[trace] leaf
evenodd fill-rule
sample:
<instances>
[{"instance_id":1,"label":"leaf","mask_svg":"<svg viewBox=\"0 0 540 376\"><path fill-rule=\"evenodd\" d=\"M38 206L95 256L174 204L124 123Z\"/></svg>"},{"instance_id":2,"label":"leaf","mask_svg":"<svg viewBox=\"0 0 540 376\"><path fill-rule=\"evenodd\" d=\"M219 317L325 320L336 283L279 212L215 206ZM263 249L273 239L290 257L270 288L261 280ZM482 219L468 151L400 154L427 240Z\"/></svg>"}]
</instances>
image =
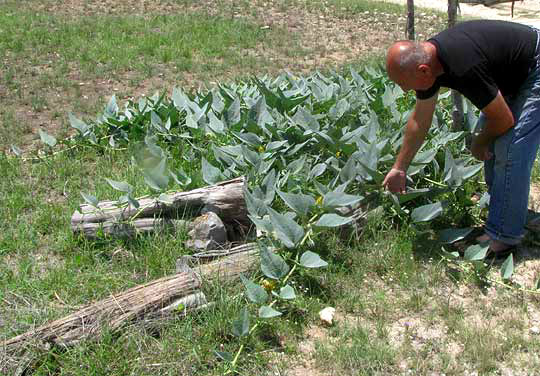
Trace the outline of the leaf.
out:
<instances>
[{"instance_id":1,"label":"leaf","mask_svg":"<svg viewBox=\"0 0 540 376\"><path fill-rule=\"evenodd\" d=\"M105 115L108 117L116 117L118 110L118 106L117 104L115 95L113 95L110 99L105 109Z\"/></svg>"},{"instance_id":2,"label":"leaf","mask_svg":"<svg viewBox=\"0 0 540 376\"><path fill-rule=\"evenodd\" d=\"M353 205L361 201L365 197L358 195L351 195L336 191L328 193L324 195L323 200L323 206L327 208L333 208Z\"/></svg>"},{"instance_id":3,"label":"leaf","mask_svg":"<svg viewBox=\"0 0 540 376\"><path fill-rule=\"evenodd\" d=\"M71 126L79 131L80 135L84 136L88 131L89 129L88 125L79 119L74 116L70 111L68 114L69 121Z\"/></svg>"},{"instance_id":4,"label":"leaf","mask_svg":"<svg viewBox=\"0 0 540 376\"><path fill-rule=\"evenodd\" d=\"M145 183L152 189L159 192L166 190L168 186L169 182L169 176L165 174L166 168L166 160L167 159L163 158L158 165L151 169L149 169L143 172Z\"/></svg>"},{"instance_id":5,"label":"leaf","mask_svg":"<svg viewBox=\"0 0 540 376\"><path fill-rule=\"evenodd\" d=\"M85 202L94 207L98 207L98 199L94 196L90 194L85 193L81 191L80 193Z\"/></svg>"},{"instance_id":6,"label":"leaf","mask_svg":"<svg viewBox=\"0 0 540 376\"><path fill-rule=\"evenodd\" d=\"M246 307L244 307L241 312L239 317L233 321L232 327L232 331L235 336L240 337L247 336L249 333L250 322L249 315L248 311Z\"/></svg>"},{"instance_id":7,"label":"leaf","mask_svg":"<svg viewBox=\"0 0 540 376\"><path fill-rule=\"evenodd\" d=\"M357 173L356 161L355 160L353 156L351 156L345 164L339 173L339 176L342 182L347 182L352 180L356 177Z\"/></svg>"},{"instance_id":8,"label":"leaf","mask_svg":"<svg viewBox=\"0 0 540 376\"><path fill-rule=\"evenodd\" d=\"M312 196L300 193L296 194L278 191L278 194L289 207L294 210L297 214L305 216L309 213L311 208L315 205L315 200Z\"/></svg>"},{"instance_id":9,"label":"leaf","mask_svg":"<svg viewBox=\"0 0 540 376\"><path fill-rule=\"evenodd\" d=\"M465 260L471 261L475 261L482 260L484 259L489 248L489 244L484 246L479 245L477 244L478 245L473 245L468 247L465 252L464 257Z\"/></svg>"},{"instance_id":10,"label":"leaf","mask_svg":"<svg viewBox=\"0 0 540 376\"><path fill-rule=\"evenodd\" d=\"M276 310L269 306L261 306L259 310L259 317L262 318L270 318L277 317L282 315L282 313Z\"/></svg>"},{"instance_id":11,"label":"leaf","mask_svg":"<svg viewBox=\"0 0 540 376\"><path fill-rule=\"evenodd\" d=\"M12 152L18 157L20 157L22 154L22 150L20 148L13 144L11 144L10 147Z\"/></svg>"},{"instance_id":12,"label":"leaf","mask_svg":"<svg viewBox=\"0 0 540 376\"><path fill-rule=\"evenodd\" d=\"M267 214L267 206L262 198L260 199L253 195L246 186L243 191L244 191L244 197L248 211L248 212L254 216L261 217Z\"/></svg>"},{"instance_id":13,"label":"leaf","mask_svg":"<svg viewBox=\"0 0 540 376\"><path fill-rule=\"evenodd\" d=\"M296 295L294 289L290 285L286 285L280 289L279 297L282 299L289 300L296 298Z\"/></svg>"},{"instance_id":14,"label":"leaf","mask_svg":"<svg viewBox=\"0 0 540 376\"><path fill-rule=\"evenodd\" d=\"M233 356L231 353L227 352L223 352L215 350L214 349L214 354L220 359L227 362L231 362L233 360Z\"/></svg>"},{"instance_id":15,"label":"leaf","mask_svg":"<svg viewBox=\"0 0 540 376\"><path fill-rule=\"evenodd\" d=\"M219 134L223 134L224 132L225 127L223 123L220 119L219 120L212 110L208 112L209 121L208 126L214 133Z\"/></svg>"},{"instance_id":16,"label":"leaf","mask_svg":"<svg viewBox=\"0 0 540 376\"><path fill-rule=\"evenodd\" d=\"M315 253L310 251L305 251L302 255L300 259L300 264L305 267L308 268L316 268L325 267L329 264L327 262L321 259L319 255Z\"/></svg>"},{"instance_id":17,"label":"leaf","mask_svg":"<svg viewBox=\"0 0 540 376\"><path fill-rule=\"evenodd\" d=\"M133 187L126 182L124 181L119 182L111 179L105 178L105 179L109 184L110 186L116 190L127 193L132 192Z\"/></svg>"},{"instance_id":18,"label":"leaf","mask_svg":"<svg viewBox=\"0 0 540 376\"><path fill-rule=\"evenodd\" d=\"M411 218L413 222L422 222L429 221L437 217L442 213L443 209L441 202L435 202L437 203L425 205L414 209L411 214Z\"/></svg>"},{"instance_id":19,"label":"leaf","mask_svg":"<svg viewBox=\"0 0 540 376\"><path fill-rule=\"evenodd\" d=\"M41 141L45 144L51 147L53 147L57 144L57 140L52 136L45 132L40 129L39 128L39 133Z\"/></svg>"},{"instance_id":20,"label":"leaf","mask_svg":"<svg viewBox=\"0 0 540 376\"><path fill-rule=\"evenodd\" d=\"M270 252L267 248L263 246L260 251L261 265L261 269L264 275L270 278L278 280L286 276L290 269L286 262L284 261L282 257L274 253Z\"/></svg>"},{"instance_id":21,"label":"leaf","mask_svg":"<svg viewBox=\"0 0 540 376\"><path fill-rule=\"evenodd\" d=\"M203 157L202 158L202 168L203 180L207 183L211 185L212 185L218 182L223 179L221 171L217 168L212 165Z\"/></svg>"},{"instance_id":22,"label":"leaf","mask_svg":"<svg viewBox=\"0 0 540 376\"><path fill-rule=\"evenodd\" d=\"M226 113L226 117L229 124L232 125L236 124L241 121L240 110L240 101L238 97L236 97L229 107Z\"/></svg>"},{"instance_id":23,"label":"leaf","mask_svg":"<svg viewBox=\"0 0 540 376\"><path fill-rule=\"evenodd\" d=\"M503 280L508 280L512 276L514 269L513 254L510 254L501 266L501 276Z\"/></svg>"},{"instance_id":24,"label":"leaf","mask_svg":"<svg viewBox=\"0 0 540 376\"><path fill-rule=\"evenodd\" d=\"M321 175L326 171L327 165L324 163L319 163L313 167L309 174L308 180L310 180L317 177Z\"/></svg>"},{"instance_id":25,"label":"leaf","mask_svg":"<svg viewBox=\"0 0 540 376\"><path fill-rule=\"evenodd\" d=\"M455 228L451 228L440 231L438 236L441 243L446 244L450 244L463 239L470 234L474 229L470 227L468 228L457 229Z\"/></svg>"},{"instance_id":26,"label":"leaf","mask_svg":"<svg viewBox=\"0 0 540 376\"><path fill-rule=\"evenodd\" d=\"M243 283L246 288L246 294L250 301L254 303L261 304L265 303L268 299L268 295L265 289L261 286L253 282L245 277L241 274L240 276Z\"/></svg>"},{"instance_id":27,"label":"leaf","mask_svg":"<svg viewBox=\"0 0 540 376\"><path fill-rule=\"evenodd\" d=\"M535 286L536 289L539 290L540 290L540 278L539 278L536 283Z\"/></svg>"},{"instance_id":28,"label":"leaf","mask_svg":"<svg viewBox=\"0 0 540 376\"><path fill-rule=\"evenodd\" d=\"M323 214L320 218L315 224L315 226L322 227L336 227L344 225L353 221L353 217L345 217L332 213L326 213L328 214Z\"/></svg>"},{"instance_id":29,"label":"leaf","mask_svg":"<svg viewBox=\"0 0 540 376\"><path fill-rule=\"evenodd\" d=\"M267 208L270 219L279 238L287 248L292 248L298 245L304 235L304 229L299 225L292 219L275 211L269 207Z\"/></svg>"},{"instance_id":30,"label":"leaf","mask_svg":"<svg viewBox=\"0 0 540 376\"><path fill-rule=\"evenodd\" d=\"M406 193L397 195L398 201L401 204L405 203L414 199L421 196L425 195L431 191L429 188L424 188L422 189L412 189L407 191Z\"/></svg>"}]
</instances>

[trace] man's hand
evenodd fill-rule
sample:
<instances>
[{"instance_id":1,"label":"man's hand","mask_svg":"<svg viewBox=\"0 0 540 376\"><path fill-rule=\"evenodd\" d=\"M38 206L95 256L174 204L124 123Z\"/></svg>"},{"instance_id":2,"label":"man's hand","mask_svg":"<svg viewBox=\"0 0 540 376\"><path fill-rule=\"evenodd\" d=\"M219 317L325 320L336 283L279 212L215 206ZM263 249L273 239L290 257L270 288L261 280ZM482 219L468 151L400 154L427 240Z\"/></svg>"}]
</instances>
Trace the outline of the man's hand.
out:
<instances>
[{"instance_id":1,"label":"man's hand","mask_svg":"<svg viewBox=\"0 0 540 376\"><path fill-rule=\"evenodd\" d=\"M489 150L489 143L487 143L483 141L478 136L473 138L471 146L471 152L474 157L482 161L485 161L491 159L493 155Z\"/></svg>"},{"instance_id":2,"label":"man's hand","mask_svg":"<svg viewBox=\"0 0 540 376\"><path fill-rule=\"evenodd\" d=\"M387 190L393 193L405 193L406 181L406 172L395 168L392 168L388 173L385 178L382 184Z\"/></svg>"}]
</instances>

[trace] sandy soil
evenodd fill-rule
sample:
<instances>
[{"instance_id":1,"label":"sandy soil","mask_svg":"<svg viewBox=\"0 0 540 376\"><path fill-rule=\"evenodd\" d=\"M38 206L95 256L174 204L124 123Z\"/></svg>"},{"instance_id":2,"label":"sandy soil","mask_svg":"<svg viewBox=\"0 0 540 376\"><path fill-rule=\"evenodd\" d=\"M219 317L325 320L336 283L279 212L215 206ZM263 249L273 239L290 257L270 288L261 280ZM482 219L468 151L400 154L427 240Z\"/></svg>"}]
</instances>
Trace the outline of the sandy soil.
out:
<instances>
[{"instance_id":1,"label":"sandy soil","mask_svg":"<svg viewBox=\"0 0 540 376\"><path fill-rule=\"evenodd\" d=\"M540 1L534 0L524 0L515 2L514 9L514 13L513 18L511 12L511 3L506 3L488 7L482 5L460 4L461 15L465 17L475 17L489 19L498 19L511 21L525 24L540 28ZM447 9L448 0L414 0L415 7L421 7L435 9L444 13ZM408 1L404 0L383 0L381 1L396 3L405 5Z\"/></svg>"}]
</instances>

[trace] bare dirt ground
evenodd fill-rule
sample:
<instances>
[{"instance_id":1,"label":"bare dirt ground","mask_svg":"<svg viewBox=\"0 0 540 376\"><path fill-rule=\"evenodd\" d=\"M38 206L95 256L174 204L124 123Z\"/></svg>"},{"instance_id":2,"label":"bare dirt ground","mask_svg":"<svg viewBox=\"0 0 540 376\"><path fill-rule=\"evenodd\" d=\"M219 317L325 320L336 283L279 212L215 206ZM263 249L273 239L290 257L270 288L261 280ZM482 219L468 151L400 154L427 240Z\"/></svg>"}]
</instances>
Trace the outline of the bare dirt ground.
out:
<instances>
[{"instance_id":1,"label":"bare dirt ground","mask_svg":"<svg viewBox=\"0 0 540 376\"><path fill-rule=\"evenodd\" d=\"M515 1L513 17L512 16L511 3L505 3L487 7L483 5L460 4L460 15L464 17L491 19L497 19L511 21L525 24L540 28L540 1L534 0ZM446 12L448 0L415 0L414 2L416 7L420 7L432 9L442 12ZM406 5L407 0L384 0L382 1Z\"/></svg>"},{"instance_id":2,"label":"bare dirt ground","mask_svg":"<svg viewBox=\"0 0 540 376\"><path fill-rule=\"evenodd\" d=\"M25 131L23 137L17 141L19 147L26 149L38 142L37 130L42 129L54 135L60 135L67 130L67 112L72 112L79 116L94 116L97 110L114 93L120 101L164 91L170 92L173 86L196 88L218 80L222 81L262 72L259 66L256 73L253 69L232 66L228 71L217 74L203 74L187 71L178 72L166 64L155 64L153 76L145 77L140 73L128 70L111 72L107 77L93 77L84 74L76 62L70 62L68 74L63 74L61 86L50 78L61 57L51 52L41 65L30 65L15 58L7 50L5 62L0 68L0 77L12 76L14 81L9 87L0 80L0 101L14 113L13 124L5 124L4 127L16 125ZM291 58L290 51L285 48L255 48L241 52L265 61L264 71L274 74L287 70L297 73L311 72L319 68L338 67L346 62L356 61L382 54L391 41L404 38L405 17L373 11L357 15L338 16L330 6L317 12L301 5L282 7L279 1L253 2L248 10L238 6L230 0L232 17L246 18L264 28L280 28L286 30L304 51L299 57ZM186 6L180 2L127 0L122 2L102 1L65 0L61 1L26 2L25 5L38 12L70 18L97 15L120 15L145 16L186 12L202 12L215 13L217 8L209 0ZM444 21L437 16L431 15L418 20L417 29L419 33L427 36L440 29ZM46 103L37 108L32 99L38 95L46 99ZM15 94L12 87L19 87Z\"/></svg>"}]
</instances>

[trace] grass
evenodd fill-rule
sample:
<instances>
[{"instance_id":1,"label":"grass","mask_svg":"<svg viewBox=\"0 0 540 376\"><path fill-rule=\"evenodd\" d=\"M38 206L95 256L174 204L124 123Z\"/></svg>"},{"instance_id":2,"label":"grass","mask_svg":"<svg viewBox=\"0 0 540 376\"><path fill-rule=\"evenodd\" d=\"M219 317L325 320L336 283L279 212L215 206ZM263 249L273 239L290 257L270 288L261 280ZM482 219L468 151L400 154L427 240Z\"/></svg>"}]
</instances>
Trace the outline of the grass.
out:
<instances>
[{"instance_id":1,"label":"grass","mask_svg":"<svg viewBox=\"0 0 540 376\"><path fill-rule=\"evenodd\" d=\"M191 1L160 1L142 13L139 0L99 9L104 2L72 2L73 10L60 1L9 1L0 2L0 58L3 62L0 81L0 148L7 151L11 144L21 145L30 154L38 126L59 137L68 132L66 112L72 111L93 117L113 92L121 99L168 89L180 83L192 87L212 81L268 73L292 67L297 71L335 68L329 65L300 65L301 59L322 59L321 46L306 43L305 35L315 30L312 23L297 31L290 27L299 11L304 18L324 16L334 28L368 11L389 14L378 16L388 24L397 23L404 7L365 1L278 1L272 9L290 15L291 23L265 28L265 9L261 2L236 1L199 4ZM492 293L499 309L488 309L472 274L462 273L458 282L436 253L438 249L409 229L402 229L376 216L358 237L342 238L333 233L318 239L323 257L331 262L329 269L302 274L291 281L303 294L281 320L272 320L246 342L246 355L240 361L240 374L267 374L276 369L291 373L298 365L295 359L312 360L312 367L328 374L394 374L411 370L416 374L440 373L459 374L473 369L487 375L509 364L528 373L538 369L538 361L526 356L540 350L540 339L526 334L532 323L524 306L538 313L539 301L524 295L519 305L510 290ZM125 152L106 153L90 149L64 153L41 162L27 162L0 154L0 198L0 301L0 339L6 339L71 312L89 302L174 272L175 259L191 251L184 248L185 234L90 242L75 238L69 227L69 217L81 202L80 191L93 192L101 199L119 196L102 178L129 181L139 193L145 189ZM236 317L243 304L238 296L242 286L206 284L203 291L215 306L196 315L176 318L156 326L132 325L119 335L107 334L69 349L37 352L28 370L34 375L222 374L224 368L212 351L235 351L239 342L230 335L231 317ZM314 341L305 329L318 326L317 311L331 305L338 309L337 325L322 329L312 353L303 353L298 344L302 341ZM512 320L494 321L495 331L473 324L470 312L482 312L499 319L502 311L521 306ZM438 337L426 335L432 327L444 328ZM468 289L462 303L455 303L461 288ZM365 53L361 61L373 60L377 53ZM357 60L345 59L336 65L358 64ZM0 351L0 368L9 362ZM374 23L369 30L384 34ZM411 322L409 333L400 323ZM341 52L351 47L344 43Z\"/></svg>"}]
</instances>

